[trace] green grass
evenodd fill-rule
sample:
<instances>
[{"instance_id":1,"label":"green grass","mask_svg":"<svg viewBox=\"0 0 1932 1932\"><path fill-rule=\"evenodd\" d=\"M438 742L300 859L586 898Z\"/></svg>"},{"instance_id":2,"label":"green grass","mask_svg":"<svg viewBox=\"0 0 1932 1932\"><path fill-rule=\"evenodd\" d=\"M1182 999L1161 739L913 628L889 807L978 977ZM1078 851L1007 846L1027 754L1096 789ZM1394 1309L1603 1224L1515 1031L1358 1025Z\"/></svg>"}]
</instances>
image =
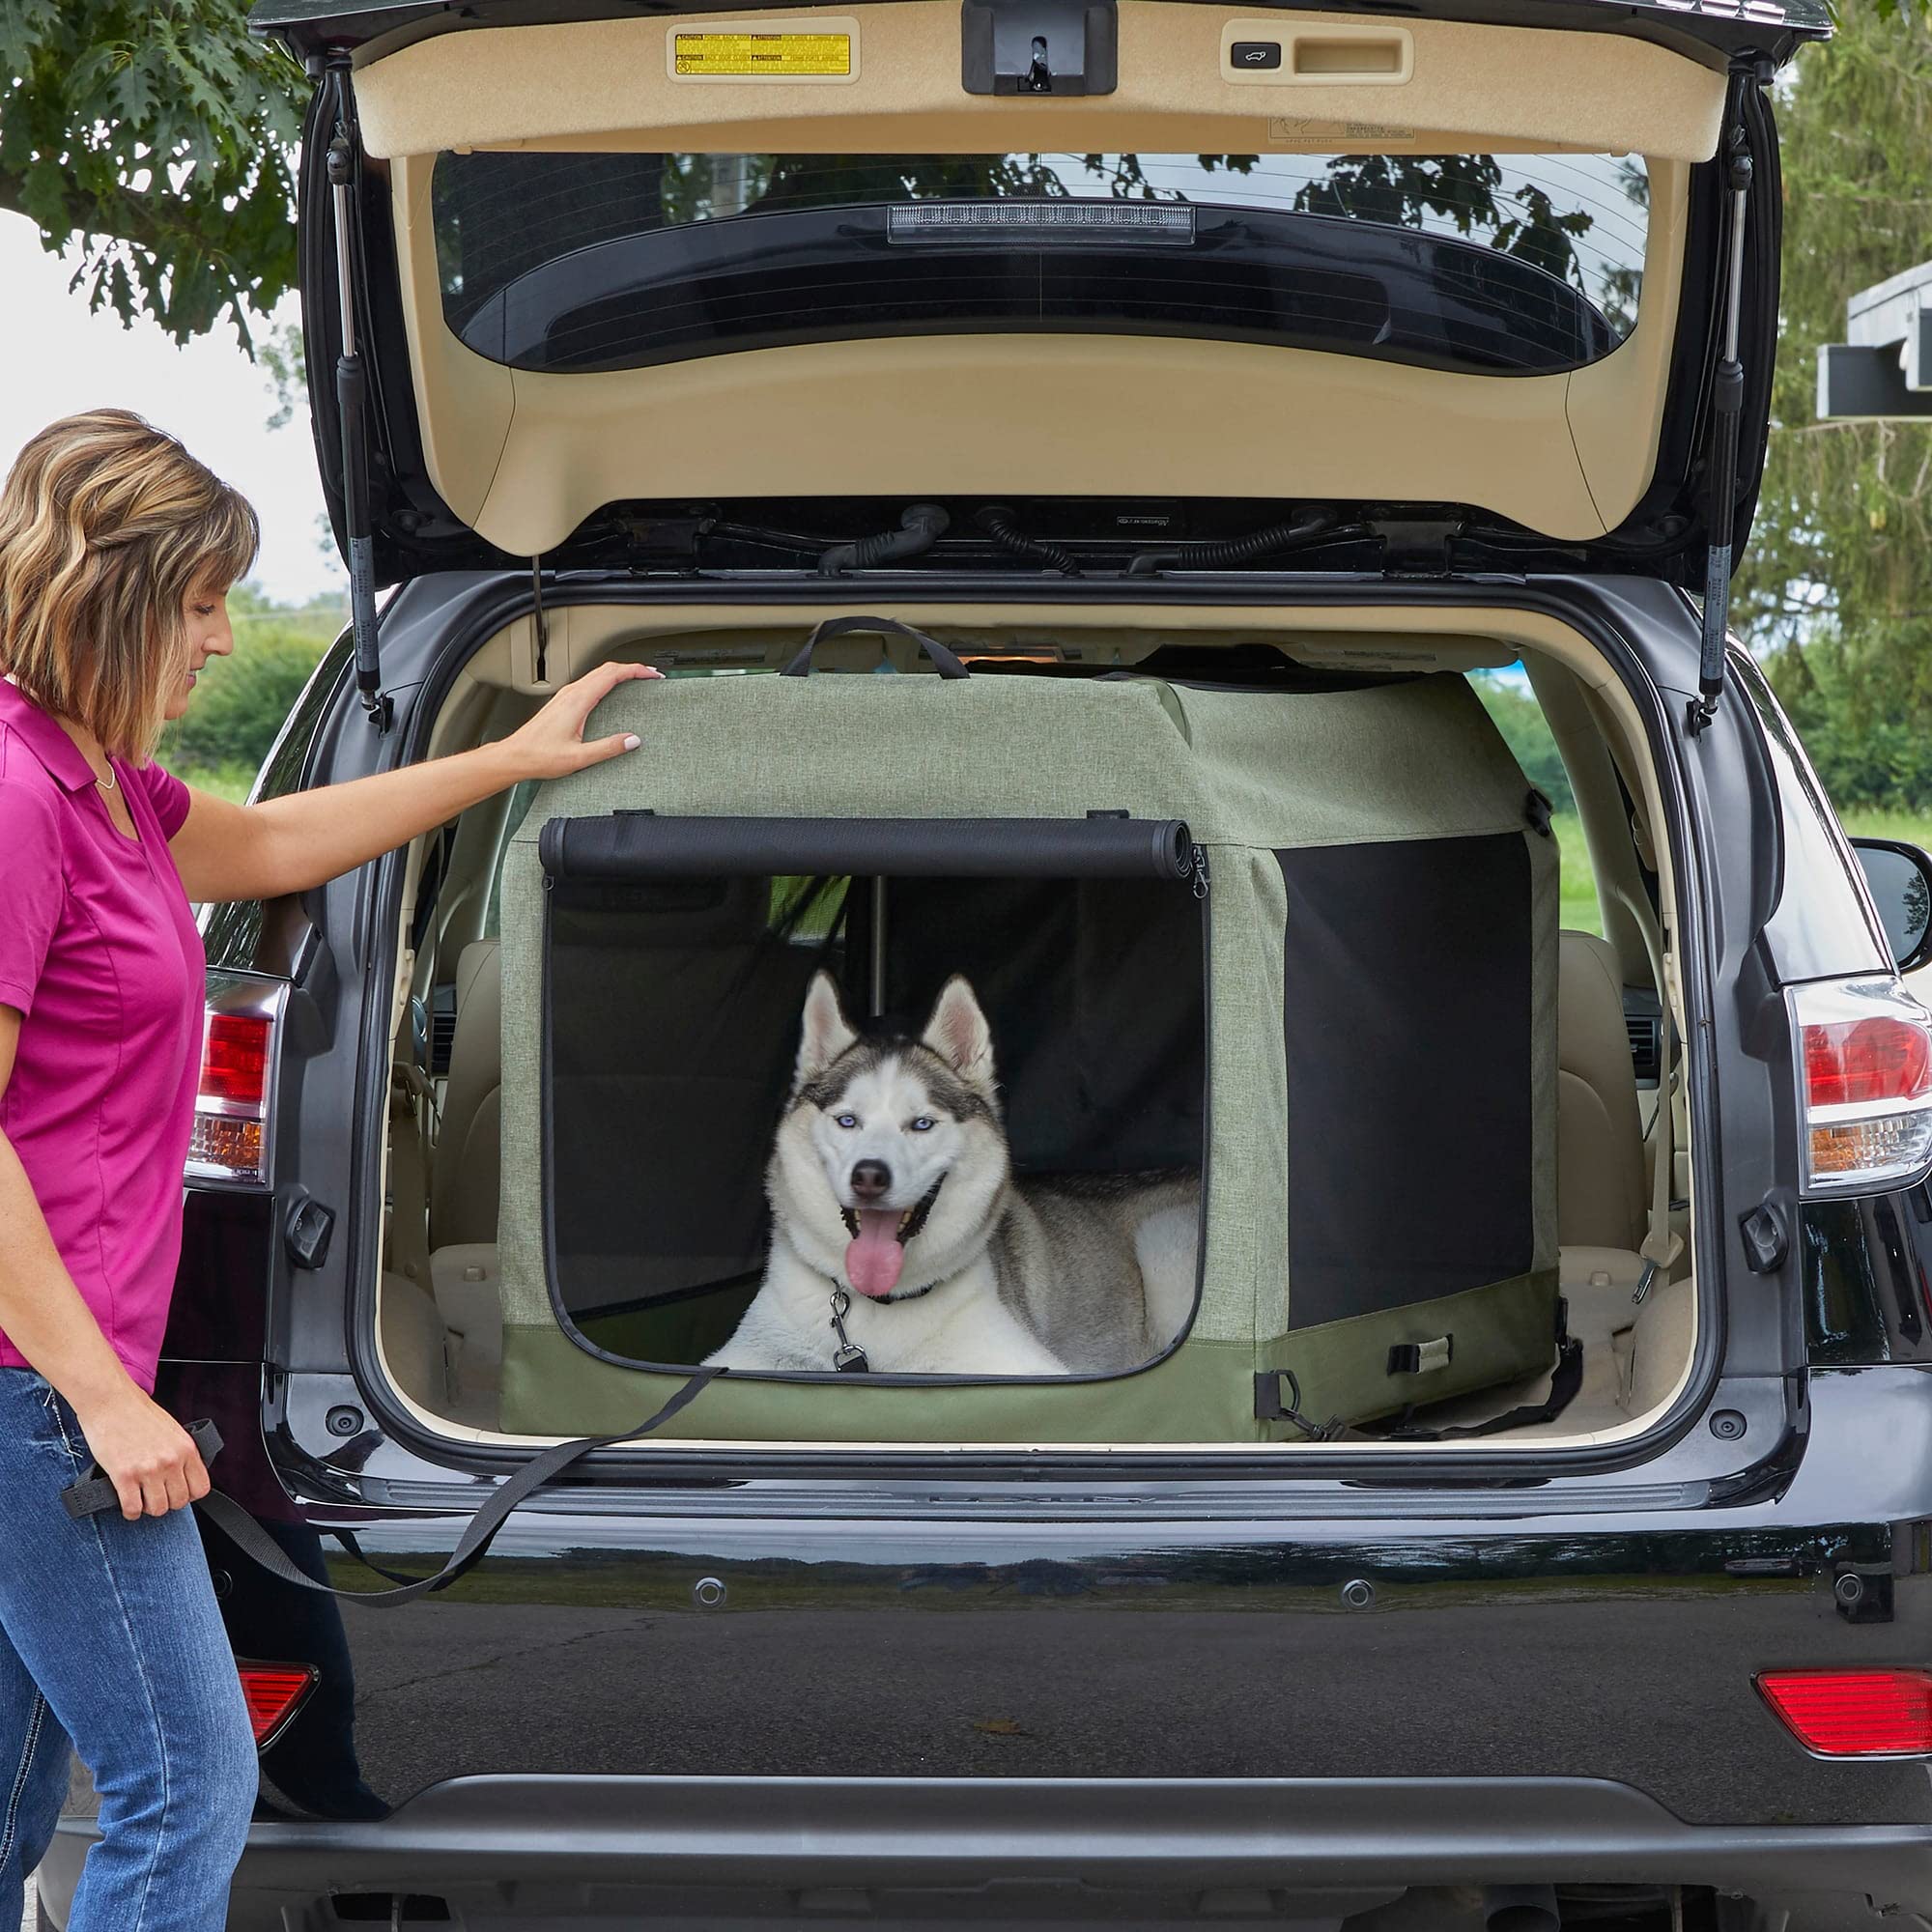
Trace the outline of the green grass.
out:
<instances>
[{"instance_id":1,"label":"green grass","mask_svg":"<svg viewBox=\"0 0 1932 1932\"><path fill-rule=\"evenodd\" d=\"M1557 812L1551 820L1560 848L1560 923L1565 930L1578 930L1603 935L1602 918L1588 853L1579 818L1573 812Z\"/></svg>"},{"instance_id":2,"label":"green grass","mask_svg":"<svg viewBox=\"0 0 1932 1932\"><path fill-rule=\"evenodd\" d=\"M180 764L171 767L177 777L192 787L238 803L244 803L257 776L254 768L237 764L210 768L189 764Z\"/></svg>"},{"instance_id":3,"label":"green grass","mask_svg":"<svg viewBox=\"0 0 1932 1932\"><path fill-rule=\"evenodd\" d=\"M1848 836L1884 838L1913 843L1932 851L1932 814L1865 809L1839 812L1840 822Z\"/></svg>"},{"instance_id":4,"label":"green grass","mask_svg":"<svg viewBox=\"0 0 1932 1932\"><path fill-rule=\"evenodd\" d=\"M1588 854L1579 819L1573 813L1559 811L1552 820L1561 850L1560 924L1566 929L1602 933L1603 928ZM1932 852L1932 813L1862 809L1842 811L1838 816L1847 836L1883 838L1917 844Z\"/></svg>"}]
</instances>

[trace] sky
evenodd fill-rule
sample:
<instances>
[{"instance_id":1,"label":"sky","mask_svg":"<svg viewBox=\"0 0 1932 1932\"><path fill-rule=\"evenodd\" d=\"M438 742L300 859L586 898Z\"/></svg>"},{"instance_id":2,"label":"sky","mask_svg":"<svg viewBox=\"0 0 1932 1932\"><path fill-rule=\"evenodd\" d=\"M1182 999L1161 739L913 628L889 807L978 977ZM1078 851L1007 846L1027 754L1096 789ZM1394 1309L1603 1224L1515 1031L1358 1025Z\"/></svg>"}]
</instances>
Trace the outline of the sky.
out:
<instances>
[{"instance_id":1,"label":"sky","mask_svg":"<svg viewBox=\"0 0 1932 1932\"><path fill-rule=\"evenodd\" d=\"M298 602L341 588L346 579L332 547L321 549L323 505L305 408L279 432L265 427L276 404L267 375L248 359L228 322L183 349L143 319L127 328L111 311L90 316L84 297L66 291L72 266L43 250L36 227L20 215L0 213L0 340L12 380L0 386L0 470L10 466L23 442L51 419L85 408L107 405L130 408L182 440L195 455L250 497L262 521L263 543L253 581L278 601ZM293 298L276 320L297 318Z\"/></svg>"}]
</instances>

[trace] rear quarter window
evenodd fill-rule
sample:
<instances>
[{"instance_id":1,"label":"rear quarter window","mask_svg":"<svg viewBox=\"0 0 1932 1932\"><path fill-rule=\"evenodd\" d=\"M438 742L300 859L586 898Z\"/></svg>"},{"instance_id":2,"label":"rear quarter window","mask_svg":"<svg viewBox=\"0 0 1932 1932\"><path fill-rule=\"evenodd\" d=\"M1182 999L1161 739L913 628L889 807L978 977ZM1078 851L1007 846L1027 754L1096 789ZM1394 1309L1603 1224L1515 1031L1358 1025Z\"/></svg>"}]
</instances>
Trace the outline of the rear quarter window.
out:
<instances>
[{"instance_id":1,"label":"rear quarter window","mask_svg":"<svg viewBox=\"0 0 1932 1932\"><path fill-rule=\"evenodd\" d=\"M294 899L276 901L245 900L210 904L203 912L202 932L209 969L251 970L286 976L293 971L295 953L308 926ZM346 633L325 653L272 746L250 793L251 803L278 797L305 788L315 738L353 659L353 642Z\"/></svg>"}]
</instances>

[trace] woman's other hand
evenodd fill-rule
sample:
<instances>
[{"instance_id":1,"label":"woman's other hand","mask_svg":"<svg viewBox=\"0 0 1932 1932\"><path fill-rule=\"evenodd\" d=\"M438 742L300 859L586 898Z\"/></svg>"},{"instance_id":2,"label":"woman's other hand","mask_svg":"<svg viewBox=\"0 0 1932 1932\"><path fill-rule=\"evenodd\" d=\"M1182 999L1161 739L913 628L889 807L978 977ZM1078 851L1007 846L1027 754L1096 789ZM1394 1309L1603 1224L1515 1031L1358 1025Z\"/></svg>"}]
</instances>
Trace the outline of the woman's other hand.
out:
<instances>
[{"instance_id":1,"label":"woman's other hand","mask_svg":"<svg viewBox=\"0 0 1932 1932\"><path fill-rule=\"evenodd\" d=\"M160 1517L208 1495L212 1483L195 1443L177 1421L130 1380L124 1389L92 1409L75 1411L89 1449L102 1472L114 1483L124 1518L133 1521L143 1515Z\"/></svg>"},{"instance_id":2,"label":"woman's other hand","mask_svg":"<svg viewBox=\"0 0 1932 1932\"><path fill-rule=\"evenodd\" d=\"M637 679L657 679L663 674L649 666L610 661L560 689L536 715L502 743L501 750L513 759L520 778L544 780L559 778L639 748L639 740L635 734L620 734L585 742L582 732L590 713L620 684Z\"/></svg>"}]
</instances>

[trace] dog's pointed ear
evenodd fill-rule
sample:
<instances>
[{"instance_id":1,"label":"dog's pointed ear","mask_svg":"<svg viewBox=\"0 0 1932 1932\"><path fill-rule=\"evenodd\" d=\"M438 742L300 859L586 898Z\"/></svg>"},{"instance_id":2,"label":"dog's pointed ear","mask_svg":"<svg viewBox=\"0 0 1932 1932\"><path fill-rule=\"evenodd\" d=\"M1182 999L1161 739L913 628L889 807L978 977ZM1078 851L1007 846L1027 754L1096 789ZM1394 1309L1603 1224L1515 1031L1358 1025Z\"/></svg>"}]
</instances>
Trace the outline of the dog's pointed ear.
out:
<instances>
[{"instance_id":1,"label":"dog's pointed ear","mask_svg":"<svg viewBox=\"0 0 1932 1932\"><path fill-rule=\"evenodd\" d=\"M829 974L821 970L815 974L807 995L794 1085L802 1087L827 1067L857 1041L859 1036L846 1019L836 985Z\"/></svg>"},{"instance_id":2,"label":"dog's pointed ear","mask_svg":"<svg viewBox=\"0 0 1932 1932\"><path fill-rule=\"evenodd\" d=\"M990 1091L995 1081L991 1028L968 980L956 974L947 981L936 1001L922 1040L968 1082Z\"/></svg>"}]
</instances>

